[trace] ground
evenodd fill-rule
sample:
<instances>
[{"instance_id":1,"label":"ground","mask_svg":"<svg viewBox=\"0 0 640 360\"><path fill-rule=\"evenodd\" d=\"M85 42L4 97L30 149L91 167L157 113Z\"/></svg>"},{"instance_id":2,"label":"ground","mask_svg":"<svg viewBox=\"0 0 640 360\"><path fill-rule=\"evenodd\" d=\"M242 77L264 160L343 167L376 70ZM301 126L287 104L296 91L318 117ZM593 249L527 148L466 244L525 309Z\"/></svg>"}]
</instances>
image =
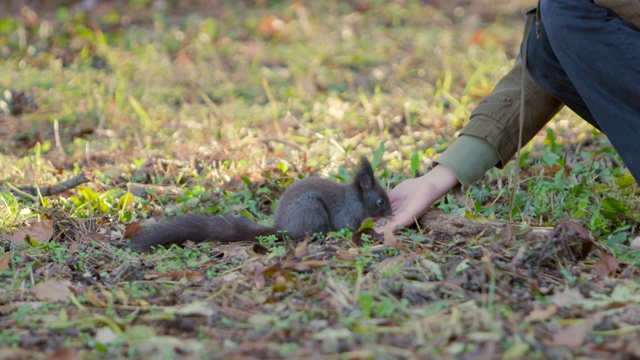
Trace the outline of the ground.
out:
<instances>
[{"instance_id":1,"label":"ground","mask_svg":"<svg viewBox=\"0 0 640 360\"><path fill-rule=\"evenodd\" d=\"M0 246L0 359L159 358L346 358L632 358L640 356L640 291L638 281L638 187L605 137L565 109L504 169L494 169L471 187L448 194L411 228L377 235L371 223L295 243L271 237L234 244L192 244L140 253L128 249L126 238L155 222L186 214L234 214L268 225L279 196L292 181L313 175L347 183L361 155L370 159L380 183L389 190L403 180L424 173L468 120L470 112L510 66L518 51L523 24L521 12L531 1L267 1L44 1L40 3L12 0L0 4Z\"/></svg>"}]
</instances>

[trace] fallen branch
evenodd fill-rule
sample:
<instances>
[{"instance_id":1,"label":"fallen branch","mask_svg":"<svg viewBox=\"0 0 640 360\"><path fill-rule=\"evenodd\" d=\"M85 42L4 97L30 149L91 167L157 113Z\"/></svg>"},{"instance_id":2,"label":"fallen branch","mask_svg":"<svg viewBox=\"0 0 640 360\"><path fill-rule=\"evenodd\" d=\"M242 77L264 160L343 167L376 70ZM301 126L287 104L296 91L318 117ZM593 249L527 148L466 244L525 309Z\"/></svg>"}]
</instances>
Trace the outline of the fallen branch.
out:
<instances>
[{"instance_id":1,"label":"fallen branch","mask_svg":"<svg viewBox=\"0 0 640 360\"><path fill-rule=\"evenodd\" d=\"M495 221L483 219L480 221L476 221L460 216L449 214L445 214L442 210L436 209L432 209L418 219L419 226L433 233L438 238L448 240L456 238L467 239L500 234L504 241L521 240L536 242L543 242L547 240L549 236L553 231L553 227L534 227L523 224L513 224L501 221Z\"/></svg>"},{"instance_id":2,"label":"fallen branch","mask_svg":"<svg viewBox=\"0 0 640 360\"><path fill-rule=\"evenodd\" d=\"M7 191L21 198L28 198L32 200L37 200L38 195L43 197L56 195L90 181L84 172L72 178L57 184L42 187L34 186L23 186L15 187L9 184L7 187L0 187L0 191Z\"/></svg>"}]
</instances>

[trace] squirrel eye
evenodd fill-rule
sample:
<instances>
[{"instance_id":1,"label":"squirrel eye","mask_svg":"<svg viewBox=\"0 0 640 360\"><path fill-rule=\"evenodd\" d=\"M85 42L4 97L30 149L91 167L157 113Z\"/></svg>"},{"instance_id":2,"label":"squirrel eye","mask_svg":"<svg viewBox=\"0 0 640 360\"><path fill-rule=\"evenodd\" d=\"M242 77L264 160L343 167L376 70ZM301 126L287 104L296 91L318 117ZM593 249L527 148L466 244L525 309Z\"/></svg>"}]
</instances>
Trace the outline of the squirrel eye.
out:
<instances>
[{"instance_id":1,"label":"squirrel eye","mask_svg":"<svg viewBox=\"0 0 640 360\"><path fill-rule=\"evenodd\" d=\"M383 206L385 204L385 200L381 197L379 197L376 202L378 206Z\"/></svg>"}]
</instances>

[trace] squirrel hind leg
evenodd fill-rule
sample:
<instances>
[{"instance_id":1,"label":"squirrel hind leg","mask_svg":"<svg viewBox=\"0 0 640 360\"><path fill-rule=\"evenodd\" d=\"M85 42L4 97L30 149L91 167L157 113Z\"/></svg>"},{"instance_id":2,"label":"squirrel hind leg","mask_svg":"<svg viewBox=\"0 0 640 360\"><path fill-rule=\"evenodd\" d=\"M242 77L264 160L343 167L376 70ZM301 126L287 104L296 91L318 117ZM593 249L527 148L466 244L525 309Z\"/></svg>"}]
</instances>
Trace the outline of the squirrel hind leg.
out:
<instances>
[{"instance_id":1,"label":"squirrel hind leg","mask_svg":"<svg viewBox=\"0 0 640 360\"><path fill-rule=\"evenodd\" d=\"M276 213L275 224L275 228L286 230L289 237L295 241L302 240L308 232L310 234L325 234L330 231L337 230L332 228L328 210L322 201L318 199L309 199L299 198L297 202L287 204L286 208L282 209Z\"/></svg>"}]
</instances>

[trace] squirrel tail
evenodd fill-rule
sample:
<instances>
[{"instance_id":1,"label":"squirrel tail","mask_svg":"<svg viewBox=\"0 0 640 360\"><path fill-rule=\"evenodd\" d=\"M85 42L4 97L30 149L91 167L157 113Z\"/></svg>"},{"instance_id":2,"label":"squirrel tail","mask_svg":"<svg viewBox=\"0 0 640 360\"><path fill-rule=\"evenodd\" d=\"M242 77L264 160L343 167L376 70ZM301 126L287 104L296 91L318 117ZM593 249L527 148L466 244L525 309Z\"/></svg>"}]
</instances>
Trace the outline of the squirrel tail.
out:
<instances>
[{"instance_id":1,"label":"squirrel tail","mask_svg":"<svg viewBox=\"0 0 640 360\"><path fill-rule=\"evenodd\" d=\"M277 229L259 225L242 216L215 216L211 217L194 215L187 215L174 219L167 223L154 226L130 238L130 245L132 249L139 251L145 251L154 246L169 246L173 244L181 244L189 240L197 243L202 242L210 242L229 243L247 241L255 241L256 237L261 236L278 235Z\"/></svg>"}]
</instances>

